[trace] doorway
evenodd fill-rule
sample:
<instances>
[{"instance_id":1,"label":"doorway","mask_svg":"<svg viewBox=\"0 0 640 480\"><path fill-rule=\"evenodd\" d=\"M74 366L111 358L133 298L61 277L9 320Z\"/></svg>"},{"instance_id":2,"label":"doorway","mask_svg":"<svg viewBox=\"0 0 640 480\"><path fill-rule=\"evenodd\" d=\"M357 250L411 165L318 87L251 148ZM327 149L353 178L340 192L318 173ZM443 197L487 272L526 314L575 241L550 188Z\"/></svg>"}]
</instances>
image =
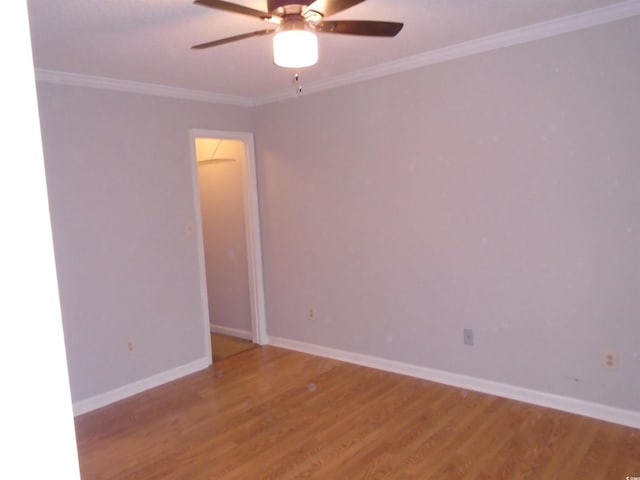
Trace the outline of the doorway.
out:
<instances>
[{"instance_id":1,"label":"doorway","mask_svg":"<svg viewBox=\"0 0 640 480\"><path fill-rule=\"evenodd\" d=\"M217 360L222 350L233 352L246 347L248 340L259 345L267 344L257 196L257 184L252 135L247 133L192 130L191 135L194 199L197 215L197 231L199 243L199 256L202 304L205 318L207 351L211 352L214 335L224 335L214 343L221 350L208 357Z\"/></svg>"}]
</instances>

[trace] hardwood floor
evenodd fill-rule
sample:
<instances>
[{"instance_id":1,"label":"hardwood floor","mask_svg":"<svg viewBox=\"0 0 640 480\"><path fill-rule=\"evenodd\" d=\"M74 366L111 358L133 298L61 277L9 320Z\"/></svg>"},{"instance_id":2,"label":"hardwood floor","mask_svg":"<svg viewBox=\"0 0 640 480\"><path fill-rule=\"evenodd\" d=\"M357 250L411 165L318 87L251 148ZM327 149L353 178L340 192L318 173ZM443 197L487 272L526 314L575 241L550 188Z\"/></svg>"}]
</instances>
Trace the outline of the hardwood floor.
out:
<instances>
[{"instance_id":1,"label":"hardwood floor","mask_svg":"<svg viewBox=\"0 0 640 480\"><path fill-rule=\"evenodd\" d=\"M570 480L585 479L625 480L627 476L640 476L640 430L629 428L483 394L272 347L259 347L219 361L211 368L75 419L82 479L208 479L242 480L267 479L474 479L479 480L518 479Z\"/></svg>"},{"instance_id":2,"label":"hardwood floor","mask_svg":"<svg viewBox=\"0 0 640 480\"><path fill-rule=\"evenodd\" d=\"M228 357L258 346L250 340L248 340L218 333L211 333L212 354L214 362L221 360Z\"/></svg>"}]
</instances>

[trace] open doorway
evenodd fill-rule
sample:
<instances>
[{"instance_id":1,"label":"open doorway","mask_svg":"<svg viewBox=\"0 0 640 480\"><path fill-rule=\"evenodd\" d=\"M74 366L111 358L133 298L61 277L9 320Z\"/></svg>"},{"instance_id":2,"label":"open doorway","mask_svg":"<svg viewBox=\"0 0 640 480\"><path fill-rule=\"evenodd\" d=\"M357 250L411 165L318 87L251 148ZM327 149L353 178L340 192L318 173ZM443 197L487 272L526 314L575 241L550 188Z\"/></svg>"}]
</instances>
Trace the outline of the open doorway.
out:
<instances>
[{"instance_id":1,"label":"open doorway","mask_svg":"<svg viewBox=\"0 0 640 480\"><path fill-rule=\"evenodd\" d=\"M227 132L192 130L191 135L194 163L194 186L196 207L200 214L197 222L200 246L201 293L208 331L206 342L210 342L207 349L212 348L214 361L256 345L267 344L264 311L264 296L257 202L257 190L252 138L251 134Z\"/></svg>"}]
</instances>

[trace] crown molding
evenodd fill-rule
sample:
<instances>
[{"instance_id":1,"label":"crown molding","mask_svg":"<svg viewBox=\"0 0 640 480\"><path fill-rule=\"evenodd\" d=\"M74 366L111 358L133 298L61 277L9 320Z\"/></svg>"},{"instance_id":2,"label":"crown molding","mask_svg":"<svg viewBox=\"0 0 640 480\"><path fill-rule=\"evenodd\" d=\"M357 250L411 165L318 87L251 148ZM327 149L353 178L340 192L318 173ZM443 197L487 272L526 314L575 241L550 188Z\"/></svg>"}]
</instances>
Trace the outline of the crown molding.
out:
<instances>
[{"instance_id":1,"label":"crown molding","mask_svg":"<svg viewBox=\"0 0 640 480\"><path fill-rule=\"evenodd\" d=\"M114 91L158 96L178 99L220 104L249 107L253 105L252 99L247 97L221 94L148 83L131 81L111 78L35 68L35 76L37 81L61 85L87 87Z\"/></svg>"},{"instance_id":2,"label":"crown molding","mask_svg":"<svg viewBox=\"0 0 640 480\"><path fill-rule=\"evenodd\" d=\"M616 4L510 30L412 56L342 75L332 77L326 80L305 84L304 94L309 94L357 83L469 56L511 46L522 44L616 21L640 15L640 0L629 0ZM262 105L298 97L288 89L252 100L254 105Z\"/></svg>"}]
</instances>

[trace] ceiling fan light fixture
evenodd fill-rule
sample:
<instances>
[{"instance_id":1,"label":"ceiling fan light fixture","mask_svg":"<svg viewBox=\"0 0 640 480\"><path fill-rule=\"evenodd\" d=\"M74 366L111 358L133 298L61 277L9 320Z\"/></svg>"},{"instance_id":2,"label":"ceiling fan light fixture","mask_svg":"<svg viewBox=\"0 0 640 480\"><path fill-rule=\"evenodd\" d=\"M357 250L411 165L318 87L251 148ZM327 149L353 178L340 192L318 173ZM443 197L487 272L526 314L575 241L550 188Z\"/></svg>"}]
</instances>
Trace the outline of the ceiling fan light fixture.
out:
<instances>
[{"instance_id":1,"label":"ceiling fan light fixture","mask_svg":"<svg viewBox=\"0 0 640 480\"><path fill-rule=\"evenodd\" d=\"M274 63L278 66L286 68L301 68L313 65L318 62L318 43L316 33L305 29L285 29L276 33L273 39L273 53Z\"/></svg>"}]
</instances>

